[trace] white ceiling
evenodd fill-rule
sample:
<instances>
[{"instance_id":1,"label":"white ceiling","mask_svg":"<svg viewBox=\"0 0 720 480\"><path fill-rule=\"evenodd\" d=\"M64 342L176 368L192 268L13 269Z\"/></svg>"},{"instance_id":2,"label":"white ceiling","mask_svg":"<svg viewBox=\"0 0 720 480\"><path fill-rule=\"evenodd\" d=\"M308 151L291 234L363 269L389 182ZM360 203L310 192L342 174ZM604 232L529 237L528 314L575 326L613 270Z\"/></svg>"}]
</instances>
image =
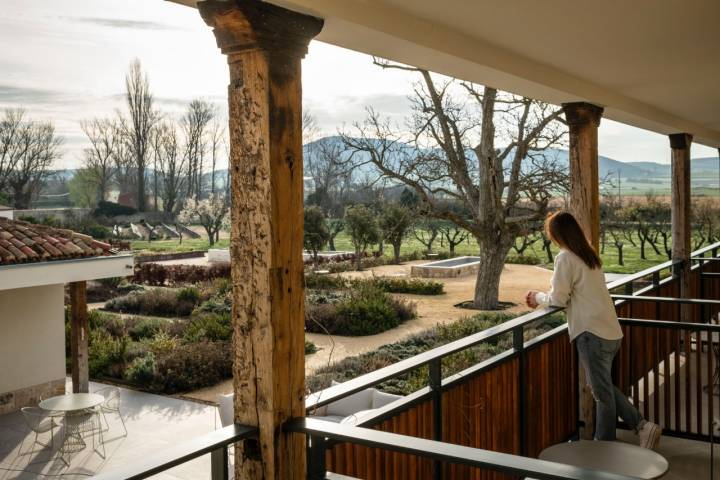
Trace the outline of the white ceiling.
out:
<instances>
[{"instance_id":1,"label":"white ceiling","mask_svg":"<svg viewBox=\"0 0 720 480\"><path fill-rule=\"evenodd\" d=\"M583 100L606 107L606 117L663 134L685 132L694 133L696 142L720 148L720 0L608 0L598 1L550 0L271 0L283 6L325 18L326 24L318 39L347 48L423 67L438 72L556 103ZM172 0L193 5L194 0Z\"/></svg>"}]
</instances>

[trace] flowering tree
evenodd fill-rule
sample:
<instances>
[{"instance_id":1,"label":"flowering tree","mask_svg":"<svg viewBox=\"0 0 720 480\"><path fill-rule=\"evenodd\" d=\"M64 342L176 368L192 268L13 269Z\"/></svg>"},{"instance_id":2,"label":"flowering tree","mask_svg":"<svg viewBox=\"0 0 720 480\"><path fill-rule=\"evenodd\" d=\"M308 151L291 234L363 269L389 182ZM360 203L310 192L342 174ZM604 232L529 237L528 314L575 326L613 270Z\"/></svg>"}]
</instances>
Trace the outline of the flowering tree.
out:
<instances>
[{"instance_id":1,"label":"flowering tree","mask_svg":"<svg viewBox=\"0 0 720 480\"><path fill-rule=\"evenodd\" d=\"M219 234L224 222L227 223L226 217L229 211L229 204L225 196L215 195L210 198L202 200L195 198L188 198L178 216L179 221L183 223L196 223L201 225L205 229L209 239L210 246L214 245L218 238Z\"/></svg>"}]
</instances>

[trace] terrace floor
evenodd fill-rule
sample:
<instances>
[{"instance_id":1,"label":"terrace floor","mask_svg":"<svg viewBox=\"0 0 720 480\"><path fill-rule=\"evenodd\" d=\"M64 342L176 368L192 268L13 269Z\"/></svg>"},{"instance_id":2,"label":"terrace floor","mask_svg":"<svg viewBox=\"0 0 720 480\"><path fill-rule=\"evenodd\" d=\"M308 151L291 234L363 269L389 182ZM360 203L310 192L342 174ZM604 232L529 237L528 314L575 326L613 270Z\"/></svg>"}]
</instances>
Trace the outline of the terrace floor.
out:
<instances>
[{"instance_id":1,"label":"terrace floor","mask_svg":"<svg viewBox=\"0 0 720 480\"><path fill-rule=\"evenodd\" d=\"M45 478L42 474L62 477L71 480L83 478L122 467L133 461L163 450L167 447L209 432L220 426L215 407L184 400L121 389L121 408L128 432L127 438L123 436L123 431L119 418L112 414L106 415L111 429L105 433L106 459L93 451L91 443L82 451L69 457L69 467L58 457L58 451L32 444L34 436L28 429L20 412L0 416L0 480ZM210 459L207 455L154 477L165 480L192 479L207 478L210 466ZM90 392L105 386L91 382ZM49 434L41 434L40 441L44 443L49 442ZM56 430L56 446L61 439Z\"/></svg>"}]
</instances>

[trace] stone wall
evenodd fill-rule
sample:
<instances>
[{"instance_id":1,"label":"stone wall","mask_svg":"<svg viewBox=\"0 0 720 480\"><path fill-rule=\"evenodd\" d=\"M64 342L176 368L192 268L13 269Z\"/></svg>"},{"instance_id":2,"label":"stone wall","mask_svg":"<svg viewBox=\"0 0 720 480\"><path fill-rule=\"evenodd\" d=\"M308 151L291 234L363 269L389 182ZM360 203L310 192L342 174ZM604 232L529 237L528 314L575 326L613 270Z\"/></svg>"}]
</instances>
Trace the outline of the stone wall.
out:
<instances>
[{"instance_id":1,"label":"stone wall","mask_svg":"<svg viewBox=\"0 0 720 480\"><path fill-rule=\"evenodd\" d=\"M0 415L16 411L28 406L37 406L41 400L50 397L64 394L66 382L65 378L55 380L39 384L0 394Z\"/></svg>"}]
</instances>

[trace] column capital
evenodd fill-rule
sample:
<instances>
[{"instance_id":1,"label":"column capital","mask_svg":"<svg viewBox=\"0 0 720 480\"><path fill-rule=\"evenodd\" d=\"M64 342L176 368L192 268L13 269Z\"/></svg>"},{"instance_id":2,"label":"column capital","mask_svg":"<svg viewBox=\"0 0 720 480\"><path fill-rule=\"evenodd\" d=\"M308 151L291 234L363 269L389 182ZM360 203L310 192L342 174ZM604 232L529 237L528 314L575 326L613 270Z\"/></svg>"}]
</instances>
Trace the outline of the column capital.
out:
<instances>
[{"instance_id":1,"label":"column capital","mask_svg":"<svg viewBox=\"0 0 720 480\"><path fill-rule=\"evenodd\" d=\"M569 103L563 103L562 106L568 125L573 126L579 126L588 124L592 124L598 127L604 110L602 107L586 102L573 102Z\"/></svg>"},{"instance_id":2,"label":"column capital","mask_svg":"<svg viewBox=\"0 0 720 480\"><path fill-rule=\"evenodd\" d=\"M213 30L219 48L226 55L249 50L259 49L273 54L295 58L302 58L307 52L309 42L322 30L324 19L298 13L260 0L206 0L198 2L198 8L203 19Z\"/></svg>"},{"instance_id":3,"label":"column capital","mask_svg":"<svg viewBox=\"0 0 720 480\"><path fill-rule=\"evenodd\" d=\"M674 134L669 134L670 145L672 149L684 149L689 148L691 144L693 139L693 135L688 133L678 133Z\"/></svg>"}]
</instances>

